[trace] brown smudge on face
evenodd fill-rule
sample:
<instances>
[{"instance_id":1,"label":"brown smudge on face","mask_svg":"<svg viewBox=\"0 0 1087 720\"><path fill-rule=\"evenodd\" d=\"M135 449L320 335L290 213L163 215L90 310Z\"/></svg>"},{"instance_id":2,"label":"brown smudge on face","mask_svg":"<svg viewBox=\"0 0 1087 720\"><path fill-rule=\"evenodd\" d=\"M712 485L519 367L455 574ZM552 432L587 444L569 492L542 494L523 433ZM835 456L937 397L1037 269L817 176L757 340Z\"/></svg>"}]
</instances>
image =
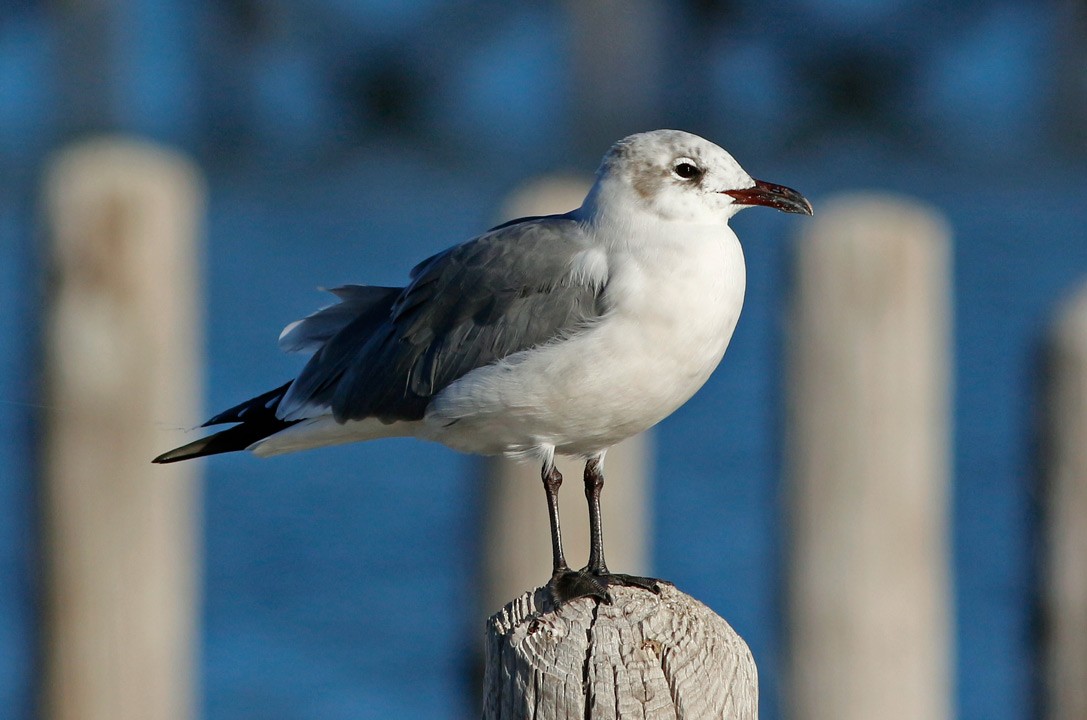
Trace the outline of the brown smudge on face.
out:
<instances>
[{"instance_id":1,"label":"brown smudge on face","mask_svg":"<svg viewBox=\"0 0 1087 720\"><path fill-rule=\"evenodd\" d=\"M605 158L605 164L610 170L622 164L630 164L630 174L632 187L641 199L648 202L657 196L666 183L676 181L672 176L672 164L675 158L689 157L702 168L702 162L693 148L685 147L683 142L672 141L660 160L654 161L643 158L634 165L631 159L631 144L621 142L615 145ZM699 178L697 183L701 184L703 178Z\"/></svg>"},{"instance_id":2,"label":"brown smudge on face","mask_svg":"<svg viewBox=\"0 0 1087 720\"><path fill-rule=\"evenodd\" d=\"M611 150L605 158L604 163L609 172L613 172L621 165L629 165L632 186L635 191L643 200L648 201L653 197L661 186L667 171L644 159L633 164L630 145L625 143L617 143Z\"/></svg>"},{"instance_id":3,"label":"brown smudge on face","mask_svg":"<svg viewBox=\"0 0 1087 720\"><path fill-rule=\"evenodd\" d=\"M665 182L668 182L670 172L669 168L661 168L647 162L636 169L633 176L633 186L635 190L642 199L648 201L657 195Z\"/></svg>"}]
</instances>

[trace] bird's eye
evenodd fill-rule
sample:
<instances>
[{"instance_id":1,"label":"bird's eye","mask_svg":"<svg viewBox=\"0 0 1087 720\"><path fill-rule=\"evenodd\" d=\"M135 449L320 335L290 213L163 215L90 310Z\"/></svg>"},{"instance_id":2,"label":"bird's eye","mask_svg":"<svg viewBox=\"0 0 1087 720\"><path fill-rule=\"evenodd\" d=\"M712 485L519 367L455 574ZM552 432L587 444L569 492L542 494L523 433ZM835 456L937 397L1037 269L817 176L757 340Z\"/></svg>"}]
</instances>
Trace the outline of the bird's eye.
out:
<instances>
[{"instance_id":1,"label":"bird's eye","mask_svg":"<svg viewBox=\"0 0 1087 720\"><path fill-rule=\"evenodd\" d=\"M702 170L691 163L683 161L674 166L673 171L677 176L685 180L696 179L702 175Z\"/></svg>"}]
</instances>

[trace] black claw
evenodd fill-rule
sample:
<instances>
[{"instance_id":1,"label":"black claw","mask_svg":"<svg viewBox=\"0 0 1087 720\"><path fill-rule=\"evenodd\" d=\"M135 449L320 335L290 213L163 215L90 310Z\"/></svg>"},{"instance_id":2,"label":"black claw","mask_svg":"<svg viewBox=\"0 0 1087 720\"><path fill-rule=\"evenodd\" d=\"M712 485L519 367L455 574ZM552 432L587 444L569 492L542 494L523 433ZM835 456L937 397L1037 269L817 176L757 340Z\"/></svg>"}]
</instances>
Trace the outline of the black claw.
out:
<instances>
[{"instance_id":1,"label":"black claw","mask_svg":"<svg viewBox=\"0 0 1087 720\"><path fill-rule=\"evenodd\" d=\"M605 582L600 578L582 570L577 571L566 570L554 573L548 584L549 589L556 606L560 606L572 600L582 597L592 597L606 604L611 604L612 600Z\"/></svg>"},{"instance_id":2,"label":"black claw","mask_svg":"<svg viewBox=\"0 0 1087 720\"><path fill-rule=\"evenodd\" d=\"M656 594L660 594L662 585L665 581L654 578L615 573L594 571L585 568L580 570L564 570L555 573L548 585L553 600L557 607L580 597L592 597L606 604L612 604L612 600L608 587L633 587L643 589Z\"/></svg>"},{"instance_id":3,"label":"black claw","mask_svg":"<svg viewBox=\"0 0 1087 720\"><path fill-rule=\"evenodd\" d=\"M604 585L608 587L613 586L634 587L644 589L656 594L660 594L661 590L660 583L665 582L655 578L629 575L618 573L597 574L598 579L602 581Z\"/></svg>"}]
</instances>

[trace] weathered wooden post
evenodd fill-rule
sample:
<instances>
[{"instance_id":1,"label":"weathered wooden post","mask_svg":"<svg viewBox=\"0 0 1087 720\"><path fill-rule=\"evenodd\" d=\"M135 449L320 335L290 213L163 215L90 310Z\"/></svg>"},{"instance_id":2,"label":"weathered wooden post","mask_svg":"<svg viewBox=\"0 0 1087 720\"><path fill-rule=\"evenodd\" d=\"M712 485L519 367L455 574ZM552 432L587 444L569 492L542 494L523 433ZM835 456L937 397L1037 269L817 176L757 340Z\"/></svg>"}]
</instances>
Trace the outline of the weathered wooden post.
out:
<instances>
[{"instance_id":1,"label":"weathered wooden post","mask_svg":"<svg viewBox=\"0 0 1087 720\"><path fill-rule=\"evenodd\" d=\"M911 201L883 196L854 196L823 203L800 244L790 344L790 505L789 620L791 639L789 716L798 720L937 720L951 716L951 664L948 508L949 479L950 269L949 230L938 213Z\"/></svg>"},{"instance_id":2,"label":"weathered wooden post","mask_svg":"<svg viewBox=\"0 0 1087 720\"><path fill-rule=\"evenodd\" d=\"M1045 495L1047 552L1043 595L1045 616L1044 647L1046 690L1046 719L1051 720L1080 720L1087 717L1087 286L1061 309L1051 344L1045 423Z\"/></svg>"},{"instance_id":3,"label":"weathered wooden post","mask_svg":"<svg viewBox=\"0 0 1087 720\"><path fill-rule=\"evenodd\" d=\"M489 620L483 720L617 720L621 719L758 720L757 668L746 644L725 621L699 602L664 583L659 596L642 589L612 588L613 604L602 604L591 598L580 598L555 610L547 590L541 587L512 601Z\"/></svg>"},{"instance_id":4,"label":"weathered wooden post","mask_svg":"<svg viewBox=\"0 0 1087 720\"><path fill-rule=\"evenodd\" d=\"M549 524L538 467L533 464L520 464L500 457L484 460L485 503L483 537L484 566L481 601L484 612L489 614L551 573ZM616 571L643 575L649 572L648 543L651 527L648 504L650 468L650 442L645 434L628 439L611 449L607 454L608 482L602 509L602 523L609 539L608 560ZM541 179L515 192L502 210L503 218L510 218L564 212L578 207L590 186L587 180L561 177ZM571 561L587 556L589 543L587 508L580 481L584 465L568 458L559 458L558 469L570 480L560 495L563 535Z\"/></svg>"},{"instance_id":5,"label":"weathered wooden post","mask_svg":"<svg viewBox=\"0 0 1087 720\"><path fill-rule=\"evenodd\" d=\"M79 145L55 158L47 175L46 204L52 244L44 359L47 405L42 463L46 581L43 716L55 720L184 720L194 716L197 465L151 466L150 458L179 439L178 423L195 422L199 399L198 265L196 244L202 212L202 184L194 167L180 156L148 145L118 140L98 140Z\"/></svg>"}]
</instances>

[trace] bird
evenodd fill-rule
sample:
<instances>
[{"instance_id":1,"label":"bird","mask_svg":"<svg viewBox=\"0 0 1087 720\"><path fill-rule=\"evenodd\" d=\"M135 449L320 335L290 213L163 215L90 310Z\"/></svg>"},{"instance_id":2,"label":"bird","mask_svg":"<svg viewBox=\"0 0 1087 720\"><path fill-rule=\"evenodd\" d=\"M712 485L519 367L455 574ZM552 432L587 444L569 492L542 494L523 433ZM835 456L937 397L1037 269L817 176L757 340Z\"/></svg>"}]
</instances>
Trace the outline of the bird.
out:
<instances>
[{"instance_id":1,"label":"bird","mask_svg":"<svg viewBox=\"0 0 1087 720\"><path fill-rule=\"evenodd\" d=\"M414 437L473 454L507 456L540 464L550 523L553 571L547 587L558 604L584 596L610 603L609 587L630 586L659 592L659 580L610 572L605 560L600 504L608 448L659 423L694 395L721 361L736 326L745 295L746 273L742 247L727 222L740 210L756 205L811 216L812 204L794 189L752 178L726 150L696 134L666 129L633 134L608 149L581 206L567 213L514 219L418 263L403 288L351 284L329 290L338 301L286 326L279 337L280 350L311 355L297 378L213 416L201 427L232 426L157 456L153 463L170 463L237 450L263 457L335 444L393 437ZM590 552L586 566L572 571L563 552L557 500L563 479L555 465L555 455L581 457L590 522Z\"/></svg>"}]
</instances>

